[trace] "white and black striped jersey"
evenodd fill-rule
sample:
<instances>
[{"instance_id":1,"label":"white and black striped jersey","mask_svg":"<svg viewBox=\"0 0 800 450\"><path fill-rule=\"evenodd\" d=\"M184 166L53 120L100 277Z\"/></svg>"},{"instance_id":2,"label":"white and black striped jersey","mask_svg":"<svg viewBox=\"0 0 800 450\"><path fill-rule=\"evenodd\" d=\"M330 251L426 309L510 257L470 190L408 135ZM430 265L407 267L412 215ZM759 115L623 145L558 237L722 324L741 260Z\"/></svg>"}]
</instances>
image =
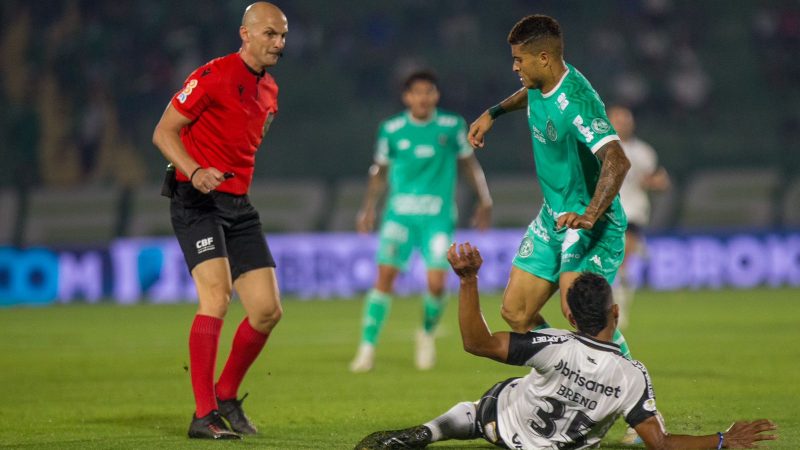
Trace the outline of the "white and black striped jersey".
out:
<instances>
[{"instance_id":1,"label":"white and black striped jersey","mask_svg":"<svg viewBox=\"0 0 800 450\"><path fill-rule=\"evenodd\" d=\"M641 363L623 358L617 345L563 330L548 329L524 334L511 333L507 363L532 367L531 373L505 387L499 394L497 407L498 419L497 426L501 437L511 449L582 449L591 447L599 442L621 414L631 427L656 414L655 395L646 369Z\"/></svg>"}]
</instances>

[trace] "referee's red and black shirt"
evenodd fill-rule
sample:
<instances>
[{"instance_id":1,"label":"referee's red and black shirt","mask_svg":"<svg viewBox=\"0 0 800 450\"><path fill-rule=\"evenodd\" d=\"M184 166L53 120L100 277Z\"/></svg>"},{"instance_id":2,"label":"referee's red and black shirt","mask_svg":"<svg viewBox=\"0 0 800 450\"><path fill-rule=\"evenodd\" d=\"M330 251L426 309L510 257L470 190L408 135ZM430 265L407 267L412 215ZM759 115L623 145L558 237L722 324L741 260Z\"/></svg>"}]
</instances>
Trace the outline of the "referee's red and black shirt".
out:
<instances>
[{"instance_id":1,"label":"referee's red and black shirt","mask_svg":"<svg viewBox=\"0 0 800 450\"><path fill-rule=\"evenodd\" d=\"M181 139L188 153L203 167L214 167L223 172L234 172L235 176L221 184L216 190L237 195L246 194L251 183L254 170L255 154L278 109L277 99L278 87L273 78L264 71L259 73L248 67L236 52L213 60L195 70L186 80L183 87L172 99L172 106L192 122L181 130ZM177 172L178 181L189 181L185 175Z\"/></svg>"}]
</instances>

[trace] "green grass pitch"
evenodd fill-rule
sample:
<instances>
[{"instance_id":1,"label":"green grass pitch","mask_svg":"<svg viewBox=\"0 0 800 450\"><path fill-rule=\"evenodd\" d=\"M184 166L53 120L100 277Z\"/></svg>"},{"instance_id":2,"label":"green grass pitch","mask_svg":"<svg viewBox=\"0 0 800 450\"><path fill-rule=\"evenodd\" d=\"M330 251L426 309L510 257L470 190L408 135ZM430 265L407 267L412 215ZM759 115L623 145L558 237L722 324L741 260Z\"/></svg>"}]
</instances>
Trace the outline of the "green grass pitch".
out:
<instances>
[{"instance_id":1,"label":"green grass pitch","mask_svg":"<svg viewBox=\"0 0 800 450\"><path fill-rule=\"evenodd\" d=\"M430 373L413 369L413 335L421 320L420 298L395 299L378 351L376 368L371 374L351 375L346 368L358 342L361 299L337 301L284 301L285 316L246 379L240 393L251 392L244 406L262 433L239 442L197 442L184 437L193 408L188 371L188 330L194 313L194 305L75 305L44 308L0 309L0 448L196 448L349 449L363 436L375 430L410 426L432 419L458 401L474 400L496 381L524 374L526 370L472 357L462 350L457 326L455 298L454 294L440 330L438 366ZM735 419L769 417L778 424L780 440L764 446L771 449L800 449L800 290L711 291L639 294L634 305L632 324L625 333L635 357L648 365L656 390L659 405L671 433L712 433L725 428ZM218 371L227 356L233 332L243 315L240 305L234 302L223 330ZM482 306L492 328L502 329L498 295L485 295ZM433 448L494 448L482 441L436 443ZM616 444L624 431L620 420L604 440L603 448L626 448ZM544 315L556 326L566 326L555 301L550 300Z\"/></svg>"}]
</instances>

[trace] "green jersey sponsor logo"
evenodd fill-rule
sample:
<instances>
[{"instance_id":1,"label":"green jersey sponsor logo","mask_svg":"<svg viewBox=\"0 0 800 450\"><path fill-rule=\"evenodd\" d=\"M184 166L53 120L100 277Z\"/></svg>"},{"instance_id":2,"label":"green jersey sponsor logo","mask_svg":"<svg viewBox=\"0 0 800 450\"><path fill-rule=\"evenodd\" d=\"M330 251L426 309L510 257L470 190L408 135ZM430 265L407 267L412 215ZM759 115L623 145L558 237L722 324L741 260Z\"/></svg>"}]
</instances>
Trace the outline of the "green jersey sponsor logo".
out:
<instances>
[{"instance_id":1,"label":"green jersey sponsor logo","mask_svg":"<svg viewBox=\"0 0 800 450\"><path fill-rule=\"evenodd\" d=\"M562 92L557 98L557 101L559 108L560 111L564 111L569 104L570 103L568 99L566 98L566 94Z\"/></svg>"},{"instance_id":2,"label":"green jersey sponsor logo","mask_svg":"<svg viewBox=\"0 0 800 450\"><path fill-rule=\"evenodd\" d=\"M391 205L395 213L401 215L428 215L432 216L437 215L441 212L443 204L443 200L440 196L429 195L397 194L392 198Z\"/></svg>"},{"instance_id":3,"label":"green jersey sponsor logo","mask_svg":"<svg viewBox=\"0 0 800 450\"><path fill-rule=\"evenodd\" d=\"M542 143L546 143L544 135L536 126L532 127L534 138L536 139Z\"/></svg>"},{"instance_id":4,"label":"green jersey sponsor logo","mask_svg":"<svg viewBox=\"0 0 800 450\"><path fill-rule=\"evenodd\" d=\"M414 153L417 158L429 158L434 156L435 150L433 146L429 145L419 145L415 147Z\"/></svg>"},{"instance_id":5,"label":"green jersey sponsor logo","mask_svg":"<svg viewBox=\"0 0 800 450\"><path fill-rule=\"evenodd\" d=\"M578 114L573 121L573 125L575 125L579 132L585 139L589 143L594 140L594 134L589 127L584 126L584 119Z\"/></svg>"}]
</instances>

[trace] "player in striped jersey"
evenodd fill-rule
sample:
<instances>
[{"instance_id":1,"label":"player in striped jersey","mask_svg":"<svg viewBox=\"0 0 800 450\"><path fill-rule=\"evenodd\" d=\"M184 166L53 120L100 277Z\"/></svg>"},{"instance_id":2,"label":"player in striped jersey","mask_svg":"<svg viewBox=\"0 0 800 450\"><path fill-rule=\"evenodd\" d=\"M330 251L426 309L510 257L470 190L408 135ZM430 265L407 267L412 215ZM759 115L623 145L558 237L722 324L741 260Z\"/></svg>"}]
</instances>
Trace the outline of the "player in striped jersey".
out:
<instances>
[{"instance_id":1,"label":"player in striped jersey","mask_svg":"<svg viewBox=\"0 0 800 450\"><path fill-rule=\"evenodd\" d=\"M429 443L451 439L484 439L502 448L525 449L582 449L596 446L620 415L640 434L648 449L690 449L751 448L756 441L777 439L775 435L763 433L777 427L766 418L750 422L737 422L725 432L700 436L668 434L656 407L654 391L646 368L641 363L623 357L618 346L612 340L619 308L614 304L610 286L602 276L589 272L580 274L568 290L569 319L577 332L553 329L525 333L503 332L491 333L480 310L478 290L478 271L482 263L479 251L466 243L449 249L448 260L460 279L459 320L464 348L471 353L513 365L529 366L533 370L526 376L497 383L477 401L459 403L442 415L422 425L403 430L372 433L356 445L356 449L425 448Z\"/></svg>"}]
</instances>

